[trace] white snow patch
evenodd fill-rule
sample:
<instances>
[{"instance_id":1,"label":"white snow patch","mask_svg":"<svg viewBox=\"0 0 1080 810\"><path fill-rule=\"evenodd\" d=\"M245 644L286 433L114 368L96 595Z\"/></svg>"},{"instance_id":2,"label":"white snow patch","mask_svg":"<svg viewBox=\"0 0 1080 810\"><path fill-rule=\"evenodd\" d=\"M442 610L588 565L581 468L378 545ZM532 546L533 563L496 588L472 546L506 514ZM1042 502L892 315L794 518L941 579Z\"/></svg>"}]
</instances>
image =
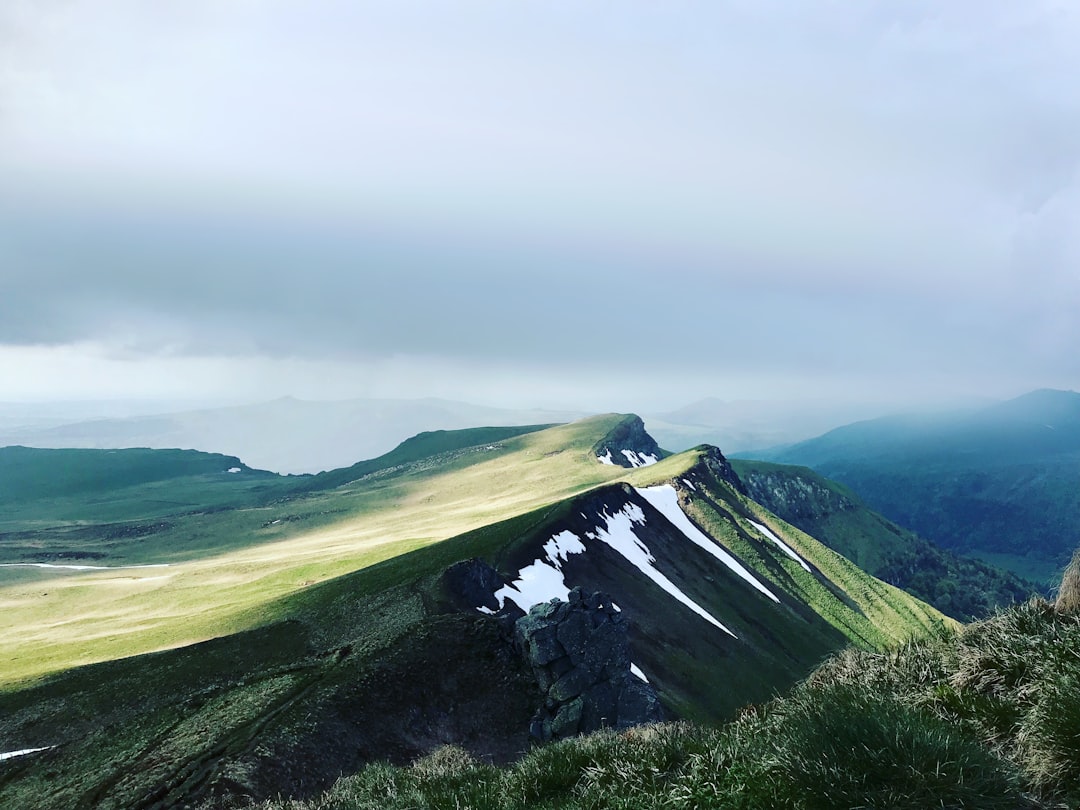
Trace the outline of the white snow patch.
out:
<instances>
[{"instance_id":1,"label":"white snow patch","mask_svg":"<svg viewBox=\"0 0 1080 810\"><path fill-rule=\"evenodd\" d=\"M696 487L693 482L685 478L681 480L687 487L696 492Z\"/></svg>"},{"instance_id":2,"label":"white snow patch","mask_svg":"<svg viewBox=\"0 0 1080 810\"><path fill-rule=\"evenodd\" d=\"M611 466L615 466L611 455L611 451L609 448L604 456L597 456L597 459L600 463Z\"/></svg>"},{"instance_id":3,"label":"white snow patch","mask_svg":"<svg viewBox=\"0 0 1080 810\"><path fill-rule=\"evenodd\" d=\"M585 552L585 546L579 537L568 529L550 538L543 547L548 559L557 565L557 560L565 561L570 554L580 554Z\"/></svg>"},{"instance_id":4,"label":"white snow patch","mask_svg":"<svg viewBox=\"0 0 1080 810\"><path fill-rule=\"evenodd\" d=\"M630 668L631 673L640 679L647 684L651 682L649 680L645 675L641 669L635 664L631 663Z\"/></svg>"},{"instance_id":5,"label":"white snow patch","mask_svg":"<svg viewBox=\"0 0 1080 810\"><path fill-rule=\"evenodd\" d=\"M692 542L710 553L743 579L775 602L779 603L779 598L723 548L702 532L692 523L682 510L678 502L678 494L673 486L666 484L649 488L637 489L638 493L663 515Z\"/></svg>"},{"instance_id":6,"label":"white snow patch","mask_svg":"<svg viewBox=\"0 0 1080 810\"><path fill-rule=\"evenodd\" d=\"M150 564L123 566L107 566L75 565L40 563L9 563L5 564L0 564L0 568L34 567L44 569L83 570L124 570L169 567L169 564Z\"/></svg>"},{"instance_id":7,"label":"white snow patch","mask_svg":"<svg viewBox=\"0 0 1080 810\"><path fill-rule=\"evenodd\" d=\"M625 449L620 451L631 465L635 468L648 466L657 463L658 459L655 455L642 453L640 454L632 450Z\"/></svg>"},{"instance_id":8,"label":"white snow patch","mask_svg":"<svg viewBox=\"0 0 1080 810\"><path fill-rule=\"evenodd\" d=\"M505 603L508 598L527 613L532 606L555 599L568 602L569 591L560 566L570 555L583 553L587 550L581 539L572 532L566 530L551 537L544 545L545 559L538 559L518 572L518 578L493 593L501 610ZM477 607L480 612L493 613L489 608Z\"/></svg>"},{"instance_id":9,"label":"white snow patch","mask_svg":"<svg viewBox=\"0 0 1080 810\"><path fill-rule=\"evenodd\" d=\"M239 473L242 471L240 467L232 467L227 470L228 473L233 474Z\"/></svg>"},{"instance_id":10,"label":"white snow patch","mask_svg":"<svg viewBox=\"0 0 1080 810\"><path fill-rule=\"evenodd\" d=\"M802 566L806 571L810 572L811 568L795 551L778 537L766 526L751 519L750 523L761 533L778 545L782 551Z\"/></svg>"},{"instance_id":11,"label":"white snow patch","mask_svg":"<svg viewBox=\"0 0 1080 810\"><path fill-rule=\"evenodd\" d=\"M615 550L670 595L707 621L733 637L738 637L688 596L663 574L654 567L655 559L648 548L634 533L633 524L645 524L644 512L635 504L630 503L613 515L604 514L606 528L597 527L596 533L587 533L587 537L600 540Z\"/></svg>"},{"instance_id":12,"label":"white snow patch","mask_svg":"<svg viewBox=\"0 0 1080 810\"><path fill-rule=\"evenodd\" d=\"M31 754L49 750L57 746L48 746L48 747L24 749L5 753L0 753L0 761L6 760Z\"/></svg>"}]
</instances>

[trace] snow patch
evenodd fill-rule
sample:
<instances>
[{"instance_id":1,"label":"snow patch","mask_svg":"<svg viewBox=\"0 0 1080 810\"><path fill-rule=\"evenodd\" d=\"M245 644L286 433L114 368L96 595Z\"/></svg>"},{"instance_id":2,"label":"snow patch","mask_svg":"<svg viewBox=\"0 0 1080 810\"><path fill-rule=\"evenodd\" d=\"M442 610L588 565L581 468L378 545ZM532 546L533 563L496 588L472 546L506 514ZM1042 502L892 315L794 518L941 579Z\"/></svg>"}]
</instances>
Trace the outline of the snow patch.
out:
<instances>
[{"instance_id":1,"label":"snow patch","mask_svg":"<svg viewBox=\"0 0 1080 810\"><path fill-rule=\"evenodd\" d=\"M632 450L625 449L620 451L631 465L635 468L648 466L657 463L658 459L655 455L642 453L640 454Z\"/></svg>"},{"instance_id":2,"label":"snow patch","mask_svg":"<svg viewBox=\"0 0 1080 810\"><path fill-rule=\"evenodd\" d=\"M51 750L57 746L49 746L47 747L25 749L4 753L0 753L0 761L10 759L44 751Z\"/></svg>"},{"instance_id":3,"label":"snow patch","mask_svg":"<svg viewBox=\"0 0 1080 810\"><path fill-rule=\"evenodd\" d=\"M761 533L776 544L786 554L801 565L806 571L810 572L811 568L795 551L778 537L766 526L760 523L750 520L749 522Z\"/></svg>"},{"instance_id":4,"label":"snow patch","mask_svg":"<svg viewBox=\"0 0 1080 810\"><path fill-rule=\"evenodd\" d=\"M597 456L597 459L600 463L611 466L615 466L611 453L609 448L604 456Z\"/></svg>"},{"instance_id":5,"label":"snow patch","mask_svg":"<svg viewBox=\"0 0 1080 810\"><path fill-rule=\"evenodd\" d=\"M630 672L637 677L647 684L651 682L649 680L645 675L641 669L635 664L631 662L630 667Z\"/></svg>"},{"instance_id":6,"label":"snow patch","mask_svg":"<svg viewBox=\"0 0 1080 810\"><path fill-rule=\"evenodd\" d=\"M690 489L696 492L696 487L693 482L685 478L681 481Z\"/></svg>"},{"instance_id":7,"label":"snow patch","mask_svg":"<svg viewBox=\"0 0 1080 810\"><path fill-rule=\"evenodd\" d=\"M239 473L242 471L240 467L232 467L227 470L227 473L234 474Z\"/></svg>"},{"instance_id":8,"label":"snow patch","mask_svg":"<svg viewBox=\"0 0 1080 810\"><path fill-rule=\"evenodd\" d=\"M678 503L678 494L673 486L667 484L658 486L635 490L662 514L683 534L692 542L708 552L723 563L736 574L775 602L779 603L779 598L732 556L718 544L698 529L685 514Z\"/></svg>"},{"instance_id":9,"label":"snow patch","mask_svg":"<svg viewBox=\"0 0 1080 810\"><path fill-rule=\"evenodd\" d=\"M545 558L536 560L531 564L519 570L517 579L493 593L501 611L507 598L527 613L532 606L556 599L568 602L569 592L561 568L570 555L583 553L587 550L581 539L572 532L566 530L551 537L543 546ZM478 607L479 611L490 614L495 612L488 608Z\"/></svg>"},{"instance_id":10,"label":"snow patch","mask_svg":"<svg viewBox=\"0 0 1080 810\"><path fill-rule=\"evenodd\" d=\"M543 547L548 559L557 565L557 560L565 561L569 555L584 553L586 549L580 538L572 532L566 530L550 538Z\"/></svg>"},{"instance_id":11,"label":"snow patch","mask_svg":"<svg viewBox=\"0 0 1080 810\"><path fill-rule=\"evenodd\" d=\"M647 547L636 535L633 530L633 524L645 525L645 516L641 508L631 503L613 515L603 514L606 524L606 528L597 527L596 532L586 534L588 538L600 540L612 548L671 596L707 621L735 638L738 637L688 596L654 566L655 558Z\"/></svg>"}]
</instances>

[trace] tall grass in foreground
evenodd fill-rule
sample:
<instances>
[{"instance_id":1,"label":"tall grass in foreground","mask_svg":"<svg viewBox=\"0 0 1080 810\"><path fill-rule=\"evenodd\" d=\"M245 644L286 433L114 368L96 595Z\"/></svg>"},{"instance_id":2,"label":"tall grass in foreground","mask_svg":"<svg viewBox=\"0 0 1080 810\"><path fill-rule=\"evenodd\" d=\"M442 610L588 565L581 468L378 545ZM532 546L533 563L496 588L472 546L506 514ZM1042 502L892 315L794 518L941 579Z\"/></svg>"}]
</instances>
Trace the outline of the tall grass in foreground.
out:
<instances>
[{"instance_id":1,"label":"tall grass in foreground","mask_svg":"<svg viewBox=\"0 0 1080 810\"><path fill-rule=\"evenodd\" d=\"M730 808L734 810L920 810L939 808L982 810L1080 807L1080 616L1060 612L1050 603L1035 599L956 633L916 642L885 654L848 650L834 657L786 697L746 710L739 719L719 729L674 722L620 732L603 732L538 748L513 765L501 769L478 763L460 749L444 748L404 769L378 763L342 780L324 795L305 801L270 801L266 810L397 810L440 809L513 810L539 808L643 810L657 808Z\"/></svg>"},{"instance_id":2,"label":"tall grass in foreground","mask_svg":"<svg viewBox=\"0 0 1080 810\"><path fill-rule=\"evenodd\" d=\"M843 686L824 691L808 690L717 730L682 723L662 724L619 733L603 732L538 748L505 770L476 763L461 749L445 748L405 769L373 764L356 776L344 778L323 796L309 801L271 802L264 806L276 810L384 810L446 809L509 810L519 808L652 810L656 808L739 808L746 810L869 808L920 810L935 807L1013 810L1025 806L1016 769L959 729L930 714L863 690Z\"/></svg>"}]
</instances>

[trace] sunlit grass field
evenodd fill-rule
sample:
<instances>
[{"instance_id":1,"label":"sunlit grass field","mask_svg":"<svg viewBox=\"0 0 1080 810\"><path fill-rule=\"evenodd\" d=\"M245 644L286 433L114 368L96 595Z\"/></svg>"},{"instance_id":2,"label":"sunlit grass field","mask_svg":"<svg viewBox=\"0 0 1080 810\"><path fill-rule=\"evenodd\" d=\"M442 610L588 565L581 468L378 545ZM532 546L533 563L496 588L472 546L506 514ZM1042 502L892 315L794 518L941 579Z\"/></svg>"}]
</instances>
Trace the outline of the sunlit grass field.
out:
<instances>
[{"instance_id":1,"label":"sunlit grass field","mask_svg":"<svg viewBox=\"0 0 1080 810\"><path fill-rule=\"evenodd\" d=\"M624 416L604 416L472 448L430 464L380 472L334 489L291 494L284 482L268 481L281 494L264 504L171 514L155 510L150 517L166 519L172 527L115 550L100 565L168 564L164 567L72 572L50 569L0 568L0 684L12 684L73 666L182 645L256 626L264 621L259 607L320 582L554 502L619 478L641 485L676 475L693 464L697 456L689 452L634 471L598 464L592 449ZM119 496L130 505L109 510L102 502L86 504L87 522L129 516L139 491L126 491ZM168 483L148 485L156 503L168 499ZM78 521L77 505L65 503L67 521ZM181 504L192 494L180 490L172 498ZM21 527L9 514L4 530Z\"/></svg>"}]
</instances>

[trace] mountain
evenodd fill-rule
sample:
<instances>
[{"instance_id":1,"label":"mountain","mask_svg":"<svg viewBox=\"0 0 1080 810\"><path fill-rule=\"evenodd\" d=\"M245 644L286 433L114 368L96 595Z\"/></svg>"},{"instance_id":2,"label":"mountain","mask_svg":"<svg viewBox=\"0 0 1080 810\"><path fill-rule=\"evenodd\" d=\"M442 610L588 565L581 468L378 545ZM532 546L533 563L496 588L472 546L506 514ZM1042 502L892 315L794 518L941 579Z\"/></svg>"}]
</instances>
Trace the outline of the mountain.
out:
<instances>
[{"instance_id":1,"label":"mountain","mask_svg":"<svg viewBox=\"0 0 1080 810\"><path fill-rule=\"evenodd\" d=\"M45 424L35 423L23 409L18 423L0 421L0 445L21 445L44 448L84 448L107 449L141 447L164 449L180 448L219 452L241 457L253 467L284 473L311 473L339 468L392 450L402 440L422 431L458 429L476 426L566 422L586 415L579 412L502 409L440 399L358 399L339 401L305 401L287 397L268 402L237 406L59 422L53 414Z\"/></svg>"},{"instance_id":2,"label":"mountain","mask_svg":"<svg viewBox=\"0 0 1080 810\"><path fill-rule=\"evenodd\" d=\"M1075 528L1080 512L1080 394L1069 391L1040 390L1009 401L977 409L943 414L893 417L852 424L792 446L752 454L759 459L806 466L853 489L870 507L947 549L989 561L1043 583L1050 583L1064 566L1076 542Z\"/></svg>"},{"instance_id":3,"label":"mountain","mask_svg":"<svg viewBox=\"0 0 1080 810\"><path fill-rule=\"evenodd\" d=\"M512 761L540 739L661 715L716 723L789 688L830 653L850 645L876 651L953 626L941 613L867 573L751 499L744 484L716 447L665 455L634 416L607 415L560 426L428 434L350 472L286 477L198 470L161 480L86 493L81 513L75 490L5 503L4 532L22 539L17 552L2 548L0 640L7 655L0 671L0 752L22 753L0 763L0 804L27 808L64 806L160 808L184 805L214 807L279 795L309 796L374 760L408 762L450 742L490 761ZM93 554L93 569L56 567L59 552ZM216 500L210 509L192 505L200 489ZM147 515L137 510L139 487L146 493ZM163 504L175 492L174 511Z\"/></svg>"},{"instance_id":4,"label":"mountain","mask_svg":"<svg viewBox=\"0 0 1080 810\"><path fill-rule=\"evenodd\" d=\"M945 613L962 621L984 618L997 609L1026 600L1037 590L1037 586L1010 573L973 559L957 556L910 532L871 510L850 490L804 467L735 459L730 462L752 498L785 521L820 540L873 575L914 595Z\"/></svg>"},{"instance_id":5,"label":"mountain","mask_svg":"<svg viewBox=\"0 0 1080 810\"><path fill-rule=\"evenodd\" d=\"M663 446L678 451L705 443L721 447L727 452L742 451L791 443L812 437L824 431L858 419L863 419L881 414L881 403L837 403L821 401L804 401L724 400L716 398L706 398L672 411L650 414L644 417L647 428Z\"/></svg>"}]
</instances>

